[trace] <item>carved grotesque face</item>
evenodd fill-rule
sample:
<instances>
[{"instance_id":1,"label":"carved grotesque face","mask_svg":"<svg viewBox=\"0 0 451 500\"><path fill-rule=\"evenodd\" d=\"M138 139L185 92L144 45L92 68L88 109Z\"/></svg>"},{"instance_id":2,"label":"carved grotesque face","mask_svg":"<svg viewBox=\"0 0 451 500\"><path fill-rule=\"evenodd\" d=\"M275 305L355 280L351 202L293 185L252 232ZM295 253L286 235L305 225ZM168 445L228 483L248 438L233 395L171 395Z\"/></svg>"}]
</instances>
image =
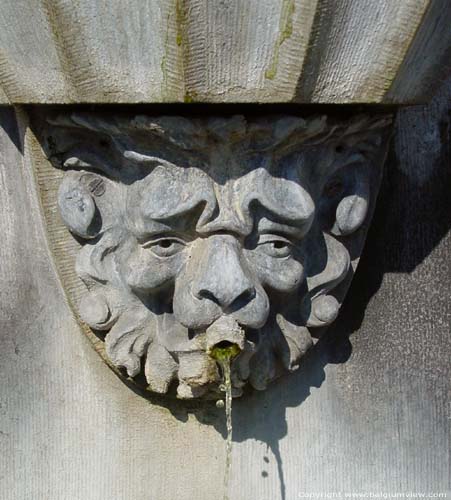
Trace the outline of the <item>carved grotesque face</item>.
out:
<instances>
[{"instance_id":1,"label":"carved grotesque face","mask_svg":"<svg viewBox=\"0 0 451 500\"><path fill-rule=\"evenodd\" d=\"M365 235L364 224L372 194L377 186L383 153L381 145L388 119L357 119L329 125L324 118L279 117L249 121L242 117L200 119L136 117L110 120L87 115L62 118L52 122L48 143L49 157L67 171L58 193L61 216L71 232L86 242L80 250L75 269L87 288L79 306L80 317L96 331L106 331L105 352L112 365L124 369L132 379L144 371L149 390L166 394L173 385L180 398L215 396L222 374L211 354L215 346L236 345L240 351L231 364L234 395L240 395L246 383L260 390L285 370L297 369L302 356L315 340L315 329L329 324L336 318L351 268L350 250L357 256Z\"/></svg>"},{"instance_id":2,"label":"carved grotesque face","mask_svg":"<svg viewBox=\"0 0 451 500\"><path fill-rule=\"evenodd\" d=\"M128 284L143 300L167 304L175 319L195 335L204 331L223 315L229 316L246 329L258 330L266 324L270 310L269 293L294 294L304 280L304 261L302 240L310 229L315 211L314 203L308 192L293 180L274 177L264 169L248 167L248 172L234 178L214 179L208 173L196 168L162 165L155 168L152 173L132 186L127 194L126 209L126 226L137 243L124 265L124 276ZM230 156L215 167L233 169L235 160L246 162L247 158Z\"/></svg>"}]
</instances>

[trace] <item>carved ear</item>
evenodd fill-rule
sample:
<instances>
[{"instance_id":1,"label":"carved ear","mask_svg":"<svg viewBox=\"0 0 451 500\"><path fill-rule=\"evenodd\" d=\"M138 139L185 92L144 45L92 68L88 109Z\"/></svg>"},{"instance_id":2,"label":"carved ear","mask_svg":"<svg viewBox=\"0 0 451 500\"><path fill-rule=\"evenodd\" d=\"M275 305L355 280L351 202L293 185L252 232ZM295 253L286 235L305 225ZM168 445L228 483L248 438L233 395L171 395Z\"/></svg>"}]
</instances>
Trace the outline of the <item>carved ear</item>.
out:
<instances>
[{"instance_id":1,"label":"carved ear","mask_svg":"<svg viewBox=\"0 0 451 500\"><path fill-rule=\"evenodd\" d=\"M366 131L350 130L335 143L336 159L330 167L332 172L324 182L318 209L319 226L324 236L322 244L317 238L313 244L317 249L313 250L317 256L325 250L320 247L325 245L326 262L322 262L322 268L307 278L308 294L306 299L311 305L307 323L308 327L321 327L331 324L337 317L342 299L343 292L338 290L351 271L351 255L363 242L364 233L358 231L366 221L373 191L372 186L377 185L381 166L388 141L382 142L382 132L375 129L386 122L377 122Z\"/></svg>"},{"instance_id":2,"label":"carved ear","mask_svg":"<svg viewBox=\"0 0 451 500\"><path fill-rule=\"evenodd\" d=\"M58 202L61 216L65 224L72 233L84 239L92 239L112 228L117 226L121 219L123 211L124 198L121 186L99 174L83 170L71 170L65 173L58 194Z\"/></svg>"},{"instance_id":3,"label":"carved ear","mask_svg":"<svg viewBox=\"0 0 451 500\"><path fill-rule=\"evenodd\" d=\"M348 235L355 231L362 225L366 218L368 209L370 196L369 177L368 168L362 167L353 169L353 174L348 181L348 185L343 198L338 204L335 214L335 223L331 230L331 233L340 236Z\"/></svg>"},{"instance_id":4,"label":"carved ear","mask_svg":"<svg viewBox=\"0 0 451 500\"><path fill-rule=\"evenodd\" d=\"M350 269L350 254L344 239L349 242L348 238L363 225L367 217L371 194L370 185L372 171L368 161L361 153L356 153L353 158L349 158L347 165L337 169L325 183L320 203L319 215L324 236L324 242L327 256L326 265L320 273L308 278L309 298L311 302L310 314L307 323L308 327L321 327L331 324L337 317L340 307L340 301L335 297L333 292L346 278Z\"/></svg>"},{"instance_id":5,"label":"carved ear","mask_svg":"<svg viewBox=\"0 0 451 500\"><path fill-rule=\"evenodd\" d=\"M85 239L90 239L96 237L100 231L101 227L101 218L92 194L87 184L82 182L83 172L68 172L65 175L58 192L58 204L63 221L71 232Z\"/></svg>"},{"instance_id":6,"label":"carved ear","mask_svg":"<svg viewBox=\"0 0 451 500\"><path fill-rule=\"evenodd\" d=\"M358 230L364 222L366 218L370 201L370 180L371 174L370 167L363 163L357 163L339 169L329 178L324 187L320 205L321 216L324 230L336 236L346 236Z\"/></svg>"}]
</instances>

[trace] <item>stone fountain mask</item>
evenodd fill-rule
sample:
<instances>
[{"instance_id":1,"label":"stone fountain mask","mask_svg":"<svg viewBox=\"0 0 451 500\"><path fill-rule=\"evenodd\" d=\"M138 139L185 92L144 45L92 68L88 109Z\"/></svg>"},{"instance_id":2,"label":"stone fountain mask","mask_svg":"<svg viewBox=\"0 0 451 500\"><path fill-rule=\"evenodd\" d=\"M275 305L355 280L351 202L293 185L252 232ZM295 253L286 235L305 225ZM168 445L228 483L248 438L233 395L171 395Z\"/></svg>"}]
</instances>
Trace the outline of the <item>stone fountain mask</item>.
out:
<instances>
[{"instance_id":1,"label":"stone fountain mask","mask_svg":"<svg viewBox=\"0 0 451 500\"><path fill-rule=\"evenodd\" d=\"M291 116L200 118L105 115L85 113L51 117L42 128L44 148L52 164L65 171L57 199L62 220L80 244L75 270L86 288L78 307L81 320L97 333L105 332L104 355L109 363L140 383L144 372L146 389L162 394L174 389L180 398L217 397L222 374L211 354L213 347L235 344L241 351L231 364L234 396L240 395L247 384L260 391L285 371L297 370L303 356L322 332L336 318L364 242L368 220L379 184L392 119L386 115L331 120L324 117L303 118Z\"/></svg>"}]
</instances>

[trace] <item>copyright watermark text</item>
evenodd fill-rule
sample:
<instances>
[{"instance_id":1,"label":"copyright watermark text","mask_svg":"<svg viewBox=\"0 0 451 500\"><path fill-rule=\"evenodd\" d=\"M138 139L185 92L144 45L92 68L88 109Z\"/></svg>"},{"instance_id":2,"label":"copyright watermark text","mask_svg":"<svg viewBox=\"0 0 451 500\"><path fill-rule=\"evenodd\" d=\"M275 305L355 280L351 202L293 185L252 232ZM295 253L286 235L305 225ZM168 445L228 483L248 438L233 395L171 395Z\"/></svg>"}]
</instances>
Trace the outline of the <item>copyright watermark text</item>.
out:
<instances>
[{"instance_id":1,"label":"copyright watermark text","mask_svg":"<svg viewBox=\"0 0 451 500\"><path fill-rule=\"evenodd\" d=\"M383 500L388 499L444 499L451 498L447 493L443 492L343 492L300 492L297 499L363 499Z\"/></svg>"}]
</instances>

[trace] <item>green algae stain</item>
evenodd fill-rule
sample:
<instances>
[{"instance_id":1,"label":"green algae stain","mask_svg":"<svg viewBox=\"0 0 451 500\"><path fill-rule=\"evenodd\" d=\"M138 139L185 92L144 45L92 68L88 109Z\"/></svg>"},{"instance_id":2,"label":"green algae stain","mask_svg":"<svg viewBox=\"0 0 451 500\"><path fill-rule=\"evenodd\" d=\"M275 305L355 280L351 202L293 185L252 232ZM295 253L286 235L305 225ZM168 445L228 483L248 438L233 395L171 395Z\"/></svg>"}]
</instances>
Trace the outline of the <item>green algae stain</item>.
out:
<instances>
[{"instance_id":1,"label":"green algae stain","mask_svg":"<svg viewBox=\"0 0 451 500\"><path fill-rule=\"evenodd\" d=\"M191 95L184 96L180 88L183 84L184 76L184 60L186 59L188 50L185 33L187 20L184 0L174 0L168 8L166 23L166 29L163 47L163 53L160 64L162 76L162 97L164 102L171 102L175 101L180 102L181 98L185 102L191 102Z\"/></svg>"},{"instance_id":2,"label":"green algae stain","mask_svg":"<svg viewBox=\"0 0 451 500\"><path fill-rule=\"evenodd\" d=\"M198 93L192 90L190 91L186 91L184 97L184 102L187 103L199 102L198 99Z\"/></svg>"},{"instance_id":3,"label":"green algae stain","mask_svg":"<svg viewBox=\"0 0 451 500\"><path fill-rule=\"evenodd\" d=\"M184 0L176 0L175 7L176 40L177 47L179 47L179 57L178 57L180 73L184 80L185 66L187 65L189 58L189 48L186 35L187 15L186 8L184 4ZM195 101L195 94L185 91L183 99L183 103L191 103ZM186 81L184 81L184 85L186 86Z\"/></svg>"},{"instance_id":4,"label":"green algae stain","mask_svg":"<svg viewBox=\"0 0 451 500\"><path fill-rule=\"evenodd\" d=\"M241 351L238 345L232 344L229 346L223 347L219 345L212 348L210 352L210 356L218 362L222 362L229 361L237 356Z\"/></svg>"},{"instance_id":5,"label":"green algae stain","mask_svg":"<svg viewBox=\"0 0 451 500\"><path fill-rule=\"evenodd\" d=\"M162 96L166 95L168 87L168 75L167 66L168 54L169 34L170 30L169 28L170 18L170 14L168 14L166 24L166 30L164 44L164 53L161 60L160 66L162 74L162 85L163 83L162 92Z\"/></svg>"},{"instance_id":6,"label":"green algae stain","mask_svg":"<svg viewBox=\"0 0 451 500\"><path fill-rule=\"evenodd\" d=\"M293 17L295 10L295 0L283 0L279 25L279 34L275 43L272 57L269 65L265 72L265 78L272 80L276 77L279 62L280 48L283 43L292 36L293 30Z\"/></svg>"},{"instance_id":7,"label":"green algae stain","mask_svg":"<svg viewBox=\"0 0 451 500\"><path fill-rule=\"evenodd\" d=\"M185 15L185 10L183 4L183 0L176 0L175 8L176 16L176 42L177 46L181 47L183 43L183 36L184 26L186 22Z\"/></svg>"},{"instance_id":8,"label":"green algae stain","mask_svg":"<svg viewBox=\"0 0 451 500\"><path fill-rule=\"evenodd\" d=\"M275 54L268 69L265 72L265 78L268 79L273 80L275 77L277 73L278 57L278 52L277 55Z\"/></svg>"}]
</instances>

